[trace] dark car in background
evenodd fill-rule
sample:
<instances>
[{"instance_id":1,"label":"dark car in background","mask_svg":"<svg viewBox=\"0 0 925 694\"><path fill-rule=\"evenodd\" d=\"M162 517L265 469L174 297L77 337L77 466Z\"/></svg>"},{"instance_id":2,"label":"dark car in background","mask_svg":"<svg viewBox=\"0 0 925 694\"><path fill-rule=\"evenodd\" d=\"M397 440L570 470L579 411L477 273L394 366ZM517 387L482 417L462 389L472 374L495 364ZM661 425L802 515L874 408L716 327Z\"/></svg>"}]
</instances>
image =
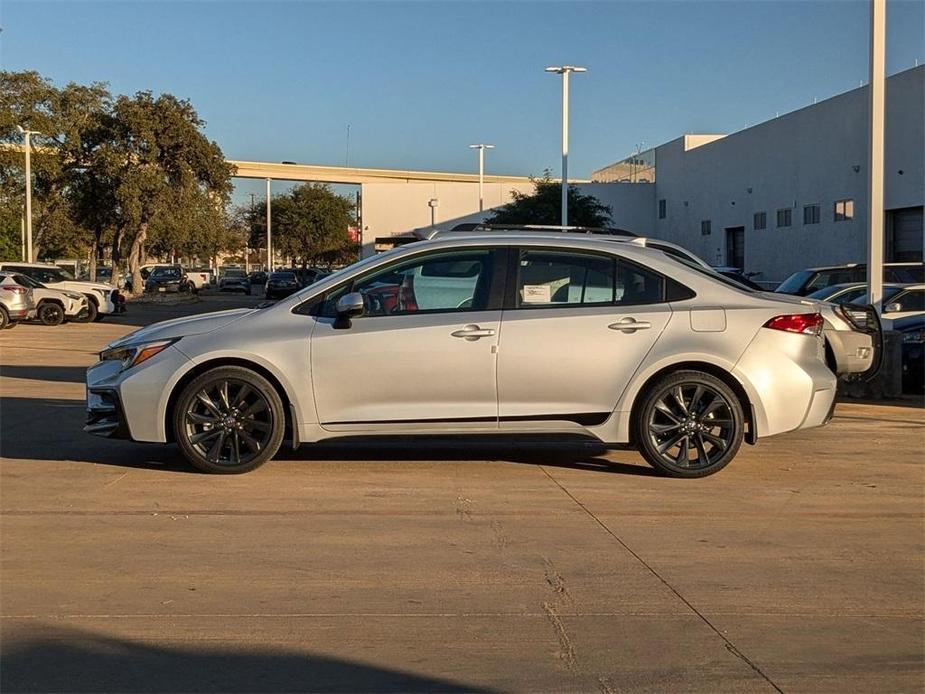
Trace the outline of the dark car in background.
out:
<instances>
[{"instance_id":1,"label":"dark car in background","mask_svg":"<svg viewBox=\"0 0 925 694\"><path fill-rule=\"evenodd\" d=\"M918 314L893 321L893 329L902 334L902 371L903 391L909 393L922 393L925 388L925 343L925 315Z\"/></svg>"},{"instance_id":2,"label":"dark car in background","mask_svg":"<svg viewBox=\"0 0 925 694\"><path fill-rule=\"evenodd\" d=\"M237 268L229 268L223 272L219 284L220 291L240 291L248 295L251 295L251 283L245 270Z\"/></svg>"},{"instance_id":3,"label":"dark car in background","mask_svg":"<svg viewBox=\"0 0 925 694\"><path fill-rule=\"evenodd\" d=\"M805 296L831 285L866 282L867 265L858 263L850 263L842 265L811 268L794 273L780 284L774 291L781 293ZM885 263L883 281L888 283L903 284L919 284L925 281L925 265L921 262L902 262L900 263Z\"/></svg>"},{"instance_id":4,"label":"dark car in background","mask_svg":"<svg viewBox=\"0 0 925 694\"><path fill-rule=\"evenodd\" d=\"M271 273L266 283L265 292L265 298L269 300L283 298L297 291L300 287L299 283L294 273L288 271Z\"/></svg>"},{"instance_id":5,"label":"dark car in background","mask_svg":"<svg viewBox=\"0 0 925 694\"><path fill-rule=\"evenodd\" d=\"M193 290L193 286L182 267L178 265L161 265L153 268L145 281L145 293L162 293L169 292L174 293L183 292L185 293Z\"/></svg>"},{"instance_id":6,"label":"dark car in background","mask_svg":"<svg viewBox=\"0 0 925 694\"><path fill-rule=\"evenodd\" d=\"M249 274L248 278L252 286L260 286L265 285L268 280L268 276L267 272L260 270L254 271Z\"/></svg>"}]
</instances>

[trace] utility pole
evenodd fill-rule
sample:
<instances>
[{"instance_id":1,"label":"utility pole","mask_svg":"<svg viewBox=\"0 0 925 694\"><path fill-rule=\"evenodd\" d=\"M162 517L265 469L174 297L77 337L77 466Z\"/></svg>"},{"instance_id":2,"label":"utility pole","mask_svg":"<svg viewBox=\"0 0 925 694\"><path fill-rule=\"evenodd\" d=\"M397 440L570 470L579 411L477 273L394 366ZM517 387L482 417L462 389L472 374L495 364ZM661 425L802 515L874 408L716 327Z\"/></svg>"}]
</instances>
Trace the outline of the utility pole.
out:
<instances>
[{"instance_id":1,"label":"utility pole","mask_svg":"<svg viewBox=\"0 0 925 694\"><path fill-rule=\"evenodd\" d=\"M494 148L495 146L491 144L474 144L469 145L470 149L477 149L479 153L479 180L478 184L479 206L479 210L481 213L484 209L483 187L484 181L484 156L485 150Z\"/></svg>"},{"instance_id":2,"label":"utility pole","mask_svg":"<svg viewBox=\"0 0 925 694\"><path fill-rule=\"evenodd\" d=\"M867 244L867 281L868 299L878 312L882 314L884 242L884 140L886 0L871 0L870 52L869 107L868 190L868 220L869 234Z\"/></svg>"},{"instance_id":3,"label":"utility pole","mask_svg":"<svg viewBox=\"0 0 925 694\"><path fill-rule=\"evenodd\" d=\"M269 275L273 270L273 258L271 216L271 178L266 178L266 215L267 237L267 271Z\"/></svg>"},{"instance_id":4,"label":"utility pole","mask_svg":"<svg viewBox=\"0 0 925 694\"><path fill-rule=\"evenodd\" d=\"M31 164L31 135L41 134L37 131L28 130L17 124L17 130L24 136L25 164L25 230L26 262L33 262L32 212L32 187Z\"/></svg>"},{"instance_id":5,"label":"utility pole","mask_svg":"<svg viewBox=\"0 0 925 694\"><path fill-rule=\"evenodd\" d=\"M572 72L579 73L586 72L588 68L568 65L547 67L544 71L562 75L562 160L561 225L568 226L568 160L569 144L568 140L569 126L569 77Z\"/></svg>"}]
</instances>

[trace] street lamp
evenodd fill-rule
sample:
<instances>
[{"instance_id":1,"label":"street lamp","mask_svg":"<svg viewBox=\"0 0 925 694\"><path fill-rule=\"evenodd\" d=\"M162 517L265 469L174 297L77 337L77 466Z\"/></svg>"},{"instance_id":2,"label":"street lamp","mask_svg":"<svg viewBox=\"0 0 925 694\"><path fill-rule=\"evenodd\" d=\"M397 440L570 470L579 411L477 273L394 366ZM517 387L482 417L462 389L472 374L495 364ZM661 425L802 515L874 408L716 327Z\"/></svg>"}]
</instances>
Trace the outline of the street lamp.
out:
<instances>
[{"instance_id":1,"label":"street lamp","mask_svg":"<svg viewBox=\"0 0 925 694\"><path fill-rule=\"evenodd\" d=\"M24 137L25 161L25 224L26 246L26 262L32 262L32 189L31 166L31 135L41 134L38 131L28 130L17 124L17 129Z\"/></svg>"},{"instance_id":2,"label":"street lamp","mask_svg":"<svg viewBox=\"0 0 925 694\"><path fill-rule=\"evenodd\" d=\"M439 205L439 200L436 198L432 198L428 200L428 205L431 210L431 227L435 227L437 223L437 209Z\"/></svg>"},{"instance_id":3,"label":"street lamp","mask_svg":"<svg viewBox=\"0 0 925 694\"><path fill-rule=\"evenodd\" d=\"M568 140L569 118L569 75L574 72L579 73L586 72L588 68L568 65L552 66L545 68L546 72L561 74L562 78L562 177L561 220L562 226L568 226L568 211L567 207L568 183Z\"/></svg>"},{"instance_id":4,"label":"street lamp","mask_svg":"<svg viewBox=\"0 0 925 694\"><path fill-rule=\"evenodd\" d=\"M483 199L484 167L484 154L486 149L491 149L495 147L494 145L481 143L469 145L470 149L477 149L479 153L479 211L482 212L484 208Z\"/></svg>"}]
</instances>

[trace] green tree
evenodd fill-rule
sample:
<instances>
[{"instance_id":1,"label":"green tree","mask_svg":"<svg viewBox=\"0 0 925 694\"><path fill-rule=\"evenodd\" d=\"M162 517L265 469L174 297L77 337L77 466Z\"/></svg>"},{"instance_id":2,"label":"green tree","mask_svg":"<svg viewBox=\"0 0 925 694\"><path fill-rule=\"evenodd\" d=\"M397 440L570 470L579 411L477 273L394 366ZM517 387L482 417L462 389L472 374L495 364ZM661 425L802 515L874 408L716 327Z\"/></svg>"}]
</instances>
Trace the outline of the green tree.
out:
<instances>
[{"instance_id":1,"label":"green tree","mask_svg":"<svg viewBox=\"0 0 925 694\"><path fill-rule=\"evenodd\" d=\"M101 199L106 205L105 212L114 223L113 242L113 264L127 265L137 292L143 287L139 269L150 247L177 249L184 244L191 249L214 252L223 242L224 209L230 196L233 167L227 164L219 147L200 131L204 124L189 102L167 94L156 97L150 92L139 92L133 97L120 96L114 103L99 146L87 165L86 171L110 191Z\"/></svg>"},{"instance_id":2,"label":"green tree","mask_svg":"<svg viewBox=\"0 0 925 694\"><path fill-rule=\"evenodd\" d=\"M530 194L512 190L512 202L499 208L484 221L493 224L518 224L557 225L561 224L561 183L552 181L548 169L541 179L531 178L534 185L534 192ZM583 194L575 185L570 185L568 191L568 210L569 224L573 226L598 227L608 227L611 223L612 207L602 204L595 196Z\"/></svg>"},{"instance_id":3,"label":"green tree","mask_svg":"<svg viewBox=\"0 0 925 694\"><path fill-rule=\"evenodd\" d=\"M356 260L359 249L349 238L348 227L355 222L353 201L337 194L326 184L312 184L306 183L295 187L287 193L273 197L271 211L274 250L281 255L292 258L303 267L319 265L324 266L336 265ZM260 202L253 206L239 209L243 227L250 231L251 248L264 248L266 241L266 202Z\"/></svg>"},{"instance_id":4,"label":"green tree","mask_svg":"<svg viewBox=\"0 0 925 694\"><path fill-rule=\"evenodd\" d=\"M18 144L21 140L15 126L19 125L41 133L33 137L33 257L83 254L92 244L92 234L74 213L69 193L74 182L81 175L93 137L106 113L110 100L109 92L103 84L95 83L88 86L73 84L58 88L34 71L16 72L0 71L0 141ZM0 149L0 203L5 235L11 237L10 221L21 218L25 187L23 153L17 149ZM15 222L15 236L19 235L19 222Z\"/></svg>"}]
</instances>

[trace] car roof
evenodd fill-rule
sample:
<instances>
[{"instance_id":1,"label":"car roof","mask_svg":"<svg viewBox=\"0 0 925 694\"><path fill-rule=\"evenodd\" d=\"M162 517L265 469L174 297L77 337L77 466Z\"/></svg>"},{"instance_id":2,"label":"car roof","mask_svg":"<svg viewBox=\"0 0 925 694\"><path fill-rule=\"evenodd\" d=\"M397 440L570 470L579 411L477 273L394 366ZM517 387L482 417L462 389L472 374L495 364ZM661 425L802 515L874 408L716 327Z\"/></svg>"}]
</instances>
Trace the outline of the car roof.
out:
<instances>
[{"instance_id":1,"label":"car roof","mask_svg":"<svg viewBox=\"0 0 925 694\"><path fill-rule=\"evenodd\" d=\"M14 261L0 261L0 267L9 266L26 267L30 267L48 269L63 269L52 263L38 263Z\"/></svg>"},{"instance_id":2,"label":"car roof","mask_svg":"<svg viewBox=\"0 0 925 694\"><path fill-rule=\"evenodd\" d=\"M866 267L866 263L844 263L846 264L822 266L806 268L801 272L815 272L832 270L849 269L860 267ZM908 261L906 262L891 262L883 263L884 267L906 267L923 265L923 262Z\"/></svg>"}]
</instances>

